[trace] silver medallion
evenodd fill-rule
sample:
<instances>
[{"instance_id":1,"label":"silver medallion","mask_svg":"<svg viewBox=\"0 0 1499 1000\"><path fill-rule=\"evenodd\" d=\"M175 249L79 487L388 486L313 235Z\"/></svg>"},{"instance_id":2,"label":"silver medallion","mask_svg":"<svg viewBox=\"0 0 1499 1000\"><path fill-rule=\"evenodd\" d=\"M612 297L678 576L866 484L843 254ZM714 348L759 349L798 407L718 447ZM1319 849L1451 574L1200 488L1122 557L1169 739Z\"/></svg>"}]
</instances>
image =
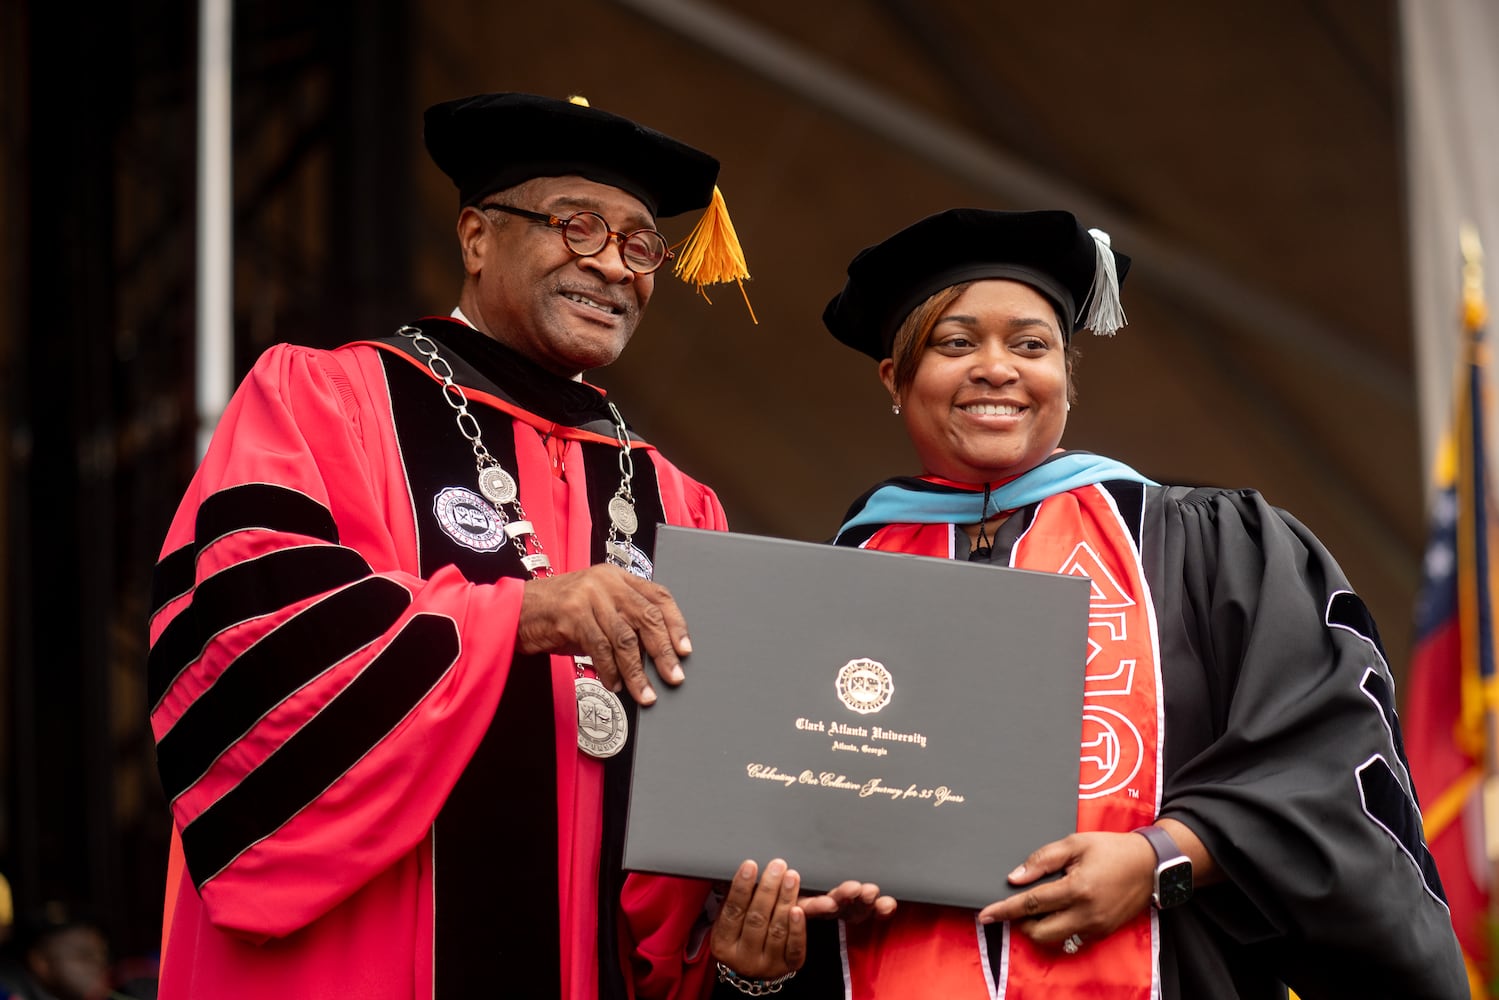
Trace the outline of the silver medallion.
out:
<instances>
[{"instance_id":1,"label":"silver medallion","mask_svg":"<svg viewBox=\"0 0 1499 1000\"><path fill-rule=\"evenodd\" d=\"M518 494L516 481L506 470L496 464L485 468L479 472L478 481L480 492L493 503L503 505L514 501Z\"/></svg>"},{"instance_id":2,"label":"silver medallion","mask_svg":"<svg viewBox=\"0 0 1499 1000\"><path fill-rule=\"evenodd\" d=\"M578 745L582 751L596 758L613 757L625 744L628 734L628 725L623 704L619 698L594 677L579 677L575 681L577 703Z\"/></svg>"},{"instance_id":3,"label":"silver medallion","mask_svg":"<svg viewBox=\"0 0 1499 1000\"><path fill-rule=\"evenodd\" d=\"M639 525L632 503L621 496L616 495L609 501L607 509L612 523L619 531L626 535L633 535Z\"/></svg>"}]
</instances>

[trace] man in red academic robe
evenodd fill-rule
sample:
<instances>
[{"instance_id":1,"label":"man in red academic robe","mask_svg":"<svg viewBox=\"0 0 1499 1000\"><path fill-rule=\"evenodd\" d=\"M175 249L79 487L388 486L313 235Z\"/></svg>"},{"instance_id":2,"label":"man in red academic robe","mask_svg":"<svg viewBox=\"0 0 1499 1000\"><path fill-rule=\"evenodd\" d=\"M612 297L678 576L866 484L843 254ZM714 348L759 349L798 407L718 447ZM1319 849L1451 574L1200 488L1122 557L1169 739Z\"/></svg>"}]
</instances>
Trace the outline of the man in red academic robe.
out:
<instances>
[{"instance_id":1,"label":"man in red academic robe","mask_svg":"<svg viewBox=\"0 0 1499 1000\"><path fill-rule=\"evenodd\" d=\"M709 206L719 166L711 157L652 130L580 104L501 93L436 105L425 113L426 147L459 189L457 232L465 273L458 309L328 351L277 345L259 360L227 409L170 529L155 576L149 669L151 720L175 825L160 996L234 998L626 997L631 990L616 917L627 755L612 758L654 682L680 682L679 656L690 652L685 622L668 592L648 579L657 523L724 528L719 500L630 431L615 407L581 375L615 360L636 330L667 252L654 219Z\"/></svg>"}]
</instances>

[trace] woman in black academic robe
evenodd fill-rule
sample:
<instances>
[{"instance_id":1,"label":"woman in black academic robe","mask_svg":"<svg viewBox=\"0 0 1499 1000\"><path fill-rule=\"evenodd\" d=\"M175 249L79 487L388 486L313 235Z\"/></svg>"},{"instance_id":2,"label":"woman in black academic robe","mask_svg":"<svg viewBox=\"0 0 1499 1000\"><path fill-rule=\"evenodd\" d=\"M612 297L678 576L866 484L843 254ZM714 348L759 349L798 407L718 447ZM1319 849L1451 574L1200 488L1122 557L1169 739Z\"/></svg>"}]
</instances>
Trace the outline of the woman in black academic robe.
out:
<instances>
[{"instance_id":1,"label":"woman in black academic robe","mask_svg":"<svg viewBox=\"0 0 1499 1000\"><path fill-rule=\"evenodd\" d=\"M922 464L922 475L888 480L855 501L835 542L1088 576L1093 584L1082 718L1078 832L974 875L1019 890L979 912L902 903L891 918L838 925L812 920L807 963L780 985L781 996L1032 998L1058 996L1233 1000L1285 997L1287 985L1305 1000L1329 997L1467 998L1469 985L1437 873L1425 844L1395 712L1393 680L1370 616L1331 556L1304 526L1253 491L1162 486L1116 461L1060 447L1071 395L1072 336L1082 328L1108 334L1124 324L1117 293L1130 261L1067 213L954 210L921 221L858 255L823 320L837 339L872 357ZM727 975L719 996L760 985Z\"/></svg>"}]
</instances>

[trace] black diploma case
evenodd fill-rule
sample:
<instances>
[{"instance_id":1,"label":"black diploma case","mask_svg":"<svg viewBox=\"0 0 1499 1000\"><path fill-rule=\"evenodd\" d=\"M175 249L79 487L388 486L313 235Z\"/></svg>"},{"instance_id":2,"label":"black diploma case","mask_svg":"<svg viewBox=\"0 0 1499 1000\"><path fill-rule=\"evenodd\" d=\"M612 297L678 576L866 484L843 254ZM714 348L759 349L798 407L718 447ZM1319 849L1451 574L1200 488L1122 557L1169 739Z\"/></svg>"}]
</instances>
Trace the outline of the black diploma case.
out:
<instances>
[{"instance_id":1,"label":"black diploma case","mask_svg":"<svg viewBox=\"0 0 1499 1000\"><path fill-rule=\"evenodd\" d=\"M686 681L674 689L655 679L659 702L641 710L627 752L634 755L624 861L626 869L727 880L743 859L783 858L800 873L807 891L827 890L847 878L873 882L897 899L978 908L1014 893L1005 875L1035 849L1074 831L1076 825L1083 684L1090 586L1087 578L665 525L657 534L655 579L669 588L685 615L694 650L684 661Z\"/></svg>"}]
</instances>

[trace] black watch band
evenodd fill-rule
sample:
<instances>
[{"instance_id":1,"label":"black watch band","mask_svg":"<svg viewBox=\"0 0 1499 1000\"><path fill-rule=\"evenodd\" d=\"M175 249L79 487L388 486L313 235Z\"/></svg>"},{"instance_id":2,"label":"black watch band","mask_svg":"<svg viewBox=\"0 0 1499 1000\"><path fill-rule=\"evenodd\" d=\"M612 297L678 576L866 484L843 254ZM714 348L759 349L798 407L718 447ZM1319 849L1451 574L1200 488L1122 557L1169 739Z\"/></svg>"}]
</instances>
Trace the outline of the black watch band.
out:
<instances>
[{"instance_id":1,"label":"black watch band","mask_svg":"<svg viewBox=\"0 0 1499 1000\"><path fill-rule=\"evenodd\" d=\"M1180 905L1191 898L1193 890L1193 872L1191 860L1181 851L1170 834L1158 825L1149 825L1132 831L1143 836L1150 844L1156 855L1156 861L1152 897L1153 904L1160 910Z\"/></svg>"}]
</instances>

